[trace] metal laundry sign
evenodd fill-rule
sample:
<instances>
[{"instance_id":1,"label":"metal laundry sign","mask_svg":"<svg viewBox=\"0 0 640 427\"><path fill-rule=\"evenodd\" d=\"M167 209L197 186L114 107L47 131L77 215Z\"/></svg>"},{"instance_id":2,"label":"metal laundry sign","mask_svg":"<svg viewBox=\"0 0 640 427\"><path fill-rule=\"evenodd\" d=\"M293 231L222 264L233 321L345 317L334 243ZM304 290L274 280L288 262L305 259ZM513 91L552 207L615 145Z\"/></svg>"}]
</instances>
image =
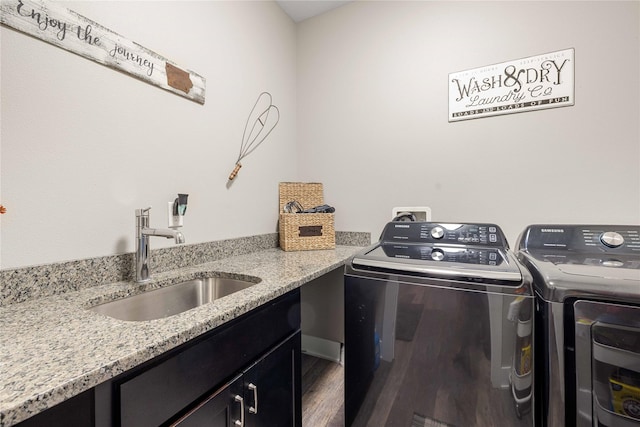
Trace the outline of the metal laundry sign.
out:
<instances>
[{"instance_id":1,"label":"metal laundry sign","mask_svg":"<svg viewBox=\"0 0 640 427\"><path fill-rule=\"evenodd\" d=\"M574 48L559 51L449 74L449 122L520 112L574 105Z\"/></svg>"},{"instance_id":2,"label":"metal laundry sign","mask_svg":"<svg viewBox=\"0 0 640 427\"><path fill-rule=\"evenodd\" d=\"M0 0L0 23L87 58L136 77L144 81L200 103L204 105L205 79L193 72L180 67L154 52L141 46L82 16L53 2L42 0Z\"/></svg>"}]
</instances>

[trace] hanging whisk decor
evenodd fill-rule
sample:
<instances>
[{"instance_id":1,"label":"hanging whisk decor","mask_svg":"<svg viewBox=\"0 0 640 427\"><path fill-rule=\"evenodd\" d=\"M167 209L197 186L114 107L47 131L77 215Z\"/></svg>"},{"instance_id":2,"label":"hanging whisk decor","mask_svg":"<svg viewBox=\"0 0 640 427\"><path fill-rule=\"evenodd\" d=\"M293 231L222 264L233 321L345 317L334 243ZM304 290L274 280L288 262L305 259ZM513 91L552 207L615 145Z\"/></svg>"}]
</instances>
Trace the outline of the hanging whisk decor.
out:
<instances>
[{"instance_id":1,"label":"hanging whisk decor","mask_svg":"<svg viewBox=\"0 0 640 427\"><path fill-rule=\"evenodd\" d=\"M279 122L280 116L279 110L276 106L272 104L272 95L268 92L262 92L258 97L247 119L245 126L239 155L235 167L229 176L230 182L234 179L242 166L240 162L260 145L273 130ZM247 132L250 126L251 123L251 127L248 133ZM257 107L261 104L260 108Z\"/></svg>"}]
</instances>

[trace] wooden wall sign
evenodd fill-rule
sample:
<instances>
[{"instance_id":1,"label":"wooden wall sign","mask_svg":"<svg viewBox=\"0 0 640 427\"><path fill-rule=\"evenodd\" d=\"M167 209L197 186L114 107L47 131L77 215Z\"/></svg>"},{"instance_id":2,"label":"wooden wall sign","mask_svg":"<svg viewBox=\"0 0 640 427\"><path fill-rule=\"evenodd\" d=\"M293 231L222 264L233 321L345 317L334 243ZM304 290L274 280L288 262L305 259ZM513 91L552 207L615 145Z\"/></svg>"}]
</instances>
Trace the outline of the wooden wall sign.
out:
<instances>
[{"instance_id":1,"label":"wooden wall sign","mask_svg":"<svg viewBox=\"0 0 640 427\"><path fill-rule=\"evenodd\" d=\"M449 122L506 114L569 106L574 106L574 49L563 50L449 74Z\"/></svg>"},{"instance_id":2,"label":"wooden wall sign","mask_svg":"<svg viewBox=\"0 0 640 427\"><path fill-rule=\"evenodd\" d=\"M43 0L0 0L0 23L87 58L117 70L125 72L144 81L204 105L205 98L205 80L202 76L178 66L165 58L68 9L62 7L54 2Z\"/></svg>"}]
</instances>

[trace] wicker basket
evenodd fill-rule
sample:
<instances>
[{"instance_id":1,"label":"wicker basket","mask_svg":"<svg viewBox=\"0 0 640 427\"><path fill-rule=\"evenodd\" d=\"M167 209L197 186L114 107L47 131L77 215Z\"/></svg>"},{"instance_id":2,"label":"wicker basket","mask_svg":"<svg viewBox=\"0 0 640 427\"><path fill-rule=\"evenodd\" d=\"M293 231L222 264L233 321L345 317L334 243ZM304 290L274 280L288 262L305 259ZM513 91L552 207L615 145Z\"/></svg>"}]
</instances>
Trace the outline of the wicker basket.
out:
<instances>
[{"instance_id":1,"label":"wicker basket","mask_svg":"<svg viewBox=\"0 0 640 427\"><path fill-rule=\"evenodd\" d=\"M306 209L324 204L322 183L281 182L279 186L279 206L280 210L279 223L279 235L280 247L285 251L331 249L335 248L335 238L334 213L284 213L284 207L288 202L296 201Z\"/></svg>"}]
</instances>

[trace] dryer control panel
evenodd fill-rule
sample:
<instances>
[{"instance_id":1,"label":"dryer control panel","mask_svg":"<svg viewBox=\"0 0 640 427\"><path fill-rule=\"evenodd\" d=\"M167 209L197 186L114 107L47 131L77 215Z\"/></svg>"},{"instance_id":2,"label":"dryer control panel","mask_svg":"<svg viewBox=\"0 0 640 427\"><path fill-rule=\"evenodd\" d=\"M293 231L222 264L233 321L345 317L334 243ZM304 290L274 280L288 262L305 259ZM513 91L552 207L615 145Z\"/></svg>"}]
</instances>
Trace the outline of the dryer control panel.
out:
<instances>
[{"instance_id":1,"label":"dryer control panel","mask_svg":"<svg viewBox=\"0 0 640 427\"><path fill-rule=\"evenodd\" d=\"M623 225L619 226L613 225L531 225L525 232L524 238L520 243L520 249L532 251L541 249L587 253L600 253L633 254L640 255L640 226Z\"/></svg>"}]
</instances>

